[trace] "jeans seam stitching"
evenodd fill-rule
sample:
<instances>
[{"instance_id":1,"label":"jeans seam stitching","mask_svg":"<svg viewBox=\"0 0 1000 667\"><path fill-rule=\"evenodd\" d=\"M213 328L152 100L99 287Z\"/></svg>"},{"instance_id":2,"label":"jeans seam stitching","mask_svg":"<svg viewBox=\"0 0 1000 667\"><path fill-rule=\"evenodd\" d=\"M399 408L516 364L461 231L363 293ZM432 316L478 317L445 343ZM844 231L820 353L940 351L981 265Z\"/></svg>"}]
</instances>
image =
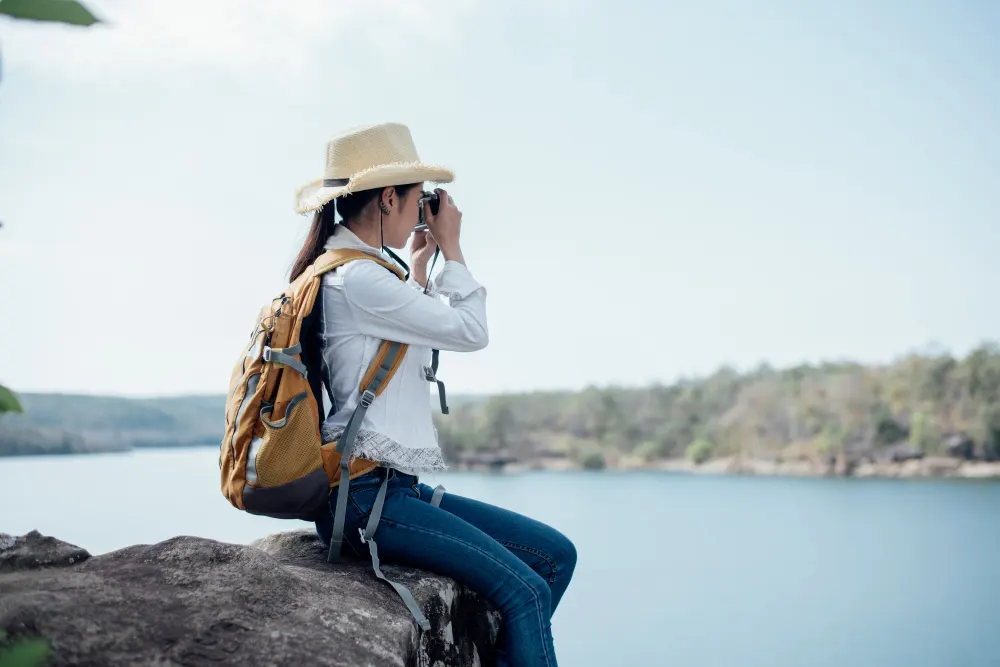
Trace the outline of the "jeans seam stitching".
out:
<instances>
[{"instance_id":1,"label":"jeans seam stitching","mask_svg":"<svg viewBox=\"0 0 1000 667\"><path fill-rule=\"evenodd\" d=\"M349 491L348 496L348 501L362 517L367 518L371 512L371 509L365 510L365 508L355 499L353 491Z\"/></svg>"},{"instance_id":2,"label":"jeans seam stitching","mask_svg":"<svg viewBox=\"0 0 1000 667\"><path fill-rule=\"evenodd\" d=\"M526 581L515 571L492 555L476 546L466 542L452 535L423 527L403 523L384 517L381 519L399 527L407 528L419 532L423 532L441 537L448 540L459 543L466 547L478 552L484 556L492 560L506 570L530 589L532 589L531 585ZM543 611L540 607L540 599L538 595L533 593L537 615L539 622L539 627L543 637L545 633L542 621L544 615ZM544 641L542 647L542 652L546 660L546 664L551 664L550 658Z\"/></svg>"},{"instance_id":3,"label":"jeans seam stitching","mask_svg":"<svg viewBox=\"0 0 1000 667\"><path fill-rule=\"evenodd\" d=\"M554 583L558 573L558 569L556 560L540 550L530 546L502 540L496 540L508 549L518 549L542 558L546 562L550 569L550 575L547 582L550 586Z\"/></svg>"}]
</instances>

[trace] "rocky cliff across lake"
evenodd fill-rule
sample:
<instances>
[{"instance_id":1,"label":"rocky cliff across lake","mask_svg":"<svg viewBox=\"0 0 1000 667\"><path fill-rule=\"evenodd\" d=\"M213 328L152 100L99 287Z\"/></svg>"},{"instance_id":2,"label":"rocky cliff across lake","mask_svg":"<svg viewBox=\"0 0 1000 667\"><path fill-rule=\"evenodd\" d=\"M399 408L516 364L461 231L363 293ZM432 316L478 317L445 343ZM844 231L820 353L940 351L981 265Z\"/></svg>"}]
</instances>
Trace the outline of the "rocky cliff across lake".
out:
<instances>
[{"instance_id":1,"label":"rocky cliff across lake","mask_svg":"<svg viewBox=\"0 0 1000 667\"><path fill-rule=\"evenodd\" d=\"M643 468L669 472L715 475L880 478L926 478L982 480L1000 480L1000 462L965 461L949 457L928 457L914 458L900 461L838 460L827 462L727 457L712 460L699 464L681 459L658 462Z\"/></svg>"},{"instance_id":2,"label":"rocky cliff across lake","mask_svg":"<svg viewBox=\"0 0 1000 667\"><path fill-rule=\"evenodd\" d=\"M332 566L325 562L325 549L312 532L299 531L270 535L248 546L182 536L151 545L138 545L94 557L81 548L35 532L17 537L0 534L0 631L9 643L40 636L51 645L50 665L293 665L437 667L495 664L493 649L501 616L474 593L447 578L412 569L384 566L385 574L411 588L433 628L422 634L395 591L374 577L369 563L355 561Z\"/></svg>"},{"instance_id":3,"label":"rocky cliff across lake","mask_svg":"<svg viewBox=\"0 0 1000 667\"><path fill-rule=\"evenodd\" d=\"M885 456L864 455L843 457L775 457L731 456L715 457L702 461L680 458L646 460L622 455L603 457L593 469L617 471L652 471L709 475L743 475L811 477L904 478L939 478L985 480L1000 480L1000 461L979 461L950 456L925 456L918 452L896 450ZM568 456L550 454L522 459L507 452L483 453L461 457L451 466L451 470L504 473L518 473L530 471L559 472L588 469Z\"/></svg>"}]
</instances>

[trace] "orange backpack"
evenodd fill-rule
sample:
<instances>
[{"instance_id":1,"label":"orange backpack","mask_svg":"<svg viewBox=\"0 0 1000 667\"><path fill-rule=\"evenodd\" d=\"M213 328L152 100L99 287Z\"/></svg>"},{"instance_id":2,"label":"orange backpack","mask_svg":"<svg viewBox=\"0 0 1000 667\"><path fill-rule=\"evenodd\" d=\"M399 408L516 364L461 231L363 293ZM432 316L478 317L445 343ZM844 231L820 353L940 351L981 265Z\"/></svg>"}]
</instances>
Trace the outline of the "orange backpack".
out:
<instances>
[{"instance_id":1,"label":"orange backpack","mask_svg":"<svg viewBox=\"0 0 1000 667\"><path fill-rule=\"evenodd\" d=\"M323 444L320 429L323 379L309 376L309 368L318 368L310 346L302 347L302 331L311 332L311 316L322 317L322 311L313 307L320 290L322 274L355 260L371 260L394 272L403 281L405 276L398 268L377 257L359 251L333 250L324 253L277 298L261 309L248 344L242 351L232 374L225 410L226 427L219 458L222 492L234 507L251 513L277 518L315 520L328 511L330 490L340 484L327 560L335 563L341 556L349 481L377 467L377 462L351 457L355 438L369 406L388 384L409 348L402 343L383 341L360 384L361 399L338 441ZM368 545L375 575L395 589L423 631L431 627L411 592L404 586L386 578L381 570L375 538L389 477L385 475L366 527L360 530L362 542ZM445 489L438 485L430 504L439 505ZM432 369L425 369L428 381L436 381Z\"/></svg>"},{"instance_id":2,"label":"orange backpack","mask_svg":"<svg viewBox=\"0 0 1000 667\"><path fill-rule=\"evenodd\" d=\"M247 346L242 350L232 374L225 408L226 430L220 449L221 490L233 506L250 513L278 518L313 520L327 511L330 490L346 476L350 480L375 468L375 462L351 458L352 443L370 402L384 390L406 353L407 346L384 340L359 387L363 399L338 442L323 443L320 432L322 398L315 390L323 385L318 378L310 378L300 337L305 319L312 313L324 273L355 260L375 261L404 279L401 271L387 262L364 252L332 249L323 254L275 299L261 309Z\"/></svg>"}]
</instances>

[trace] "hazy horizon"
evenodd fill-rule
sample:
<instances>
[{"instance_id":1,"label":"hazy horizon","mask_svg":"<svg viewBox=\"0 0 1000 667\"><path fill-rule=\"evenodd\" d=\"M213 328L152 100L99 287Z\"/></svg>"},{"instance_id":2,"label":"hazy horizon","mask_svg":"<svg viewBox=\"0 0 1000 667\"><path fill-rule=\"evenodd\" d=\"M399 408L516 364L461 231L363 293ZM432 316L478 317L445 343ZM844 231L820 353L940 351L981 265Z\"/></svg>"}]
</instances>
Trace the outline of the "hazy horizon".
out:
<instances>
[{"instance_id":1,"label":"hazy horizon","mask_svg":"<svg viewBox=\"0 0 1000 667\"><path fill-rule=\"evenodd\" d=\"M513 394L577 392L592 389L642 389L660 385L668 386L679 383L699 381L728 369L743 374L752 372L766 364L776 371L792 369L799 364L778 366L762 361L752 367L739 368L730 364L722 364L704 373L694 373L675 377L669 380L651 380L644 383L589 383L581 387L555 388L530 388L500 392L478 392L474 391L448 392L449 403L471 398L484 398ZM51 390L18 391L19 395L57 395L138 400L201 398L225 398L227 391L205 392L184 392L156 394L143 394L133 393L125 394ZM949 354L954 357L962 357L953 351L932 343L911 350L886 360L865 361L847 358L833 358L802 362L815 367L825 364L846 364L857 363L870 367L877 367L890 365L912 354L923 355L936 355ZM985 339L971 348L983 345L1000 345L1000 340ZM431 403L436 406L439 401L435 389L430 388Z\"/></svg>"}]
</instances>

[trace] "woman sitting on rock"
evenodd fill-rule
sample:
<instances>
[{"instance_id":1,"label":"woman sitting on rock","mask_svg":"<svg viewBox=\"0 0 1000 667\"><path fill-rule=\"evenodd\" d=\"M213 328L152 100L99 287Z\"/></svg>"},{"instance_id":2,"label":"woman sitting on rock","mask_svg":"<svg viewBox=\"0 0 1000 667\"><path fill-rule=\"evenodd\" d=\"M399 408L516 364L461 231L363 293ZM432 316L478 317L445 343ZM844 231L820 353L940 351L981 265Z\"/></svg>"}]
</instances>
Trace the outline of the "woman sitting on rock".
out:
<instances>
[{"instance_id":1,"label":"woman sitting on rock","mask_svg":"<svg viewBox=\"0 0 1000 667\"><path fill-rule=\"evenodd\" d=\"M383 248L403 248L410 239L412 274L407 282L374 261L353 261L324 274L317 302L323 309L316 336L323 379L334 405L322 426L324 443L341 439L362 397L358 388L383 340L407 344L405 356L382 393L371 401L356 431L343 527L335 526L335 509L344 484L333 487L328 514L315 524L320 537L338 551L341 532L346 549L360 557L371 555L378 573L378 560L418 567L454 578L492 601L504 614L503 658L510 666L556 666L550 620L573 575L576 559L574 544L553 528L511 511L449 493L442 495L419 481L418 475L446 469L432 420L429 390L433 386L436 351L471 352L487 346L486 291L467 269L460 242L462 214L446 191L438 189L439 207L435 215L423 190L423 182L449 183L454 176L449 170L420 163L408 129L400 124L383 124L351 129L328 143L325 178L298 191L297 211L315 213L311 229L291 272L292 281L329 249L350 249L383 258ZM427 267L439 252L445 262L438 276L430 282ZM364 538L374 508L377 522L374 534ZM423 206L427 230L415 230Z\"/></svg>"}]
</instances>

